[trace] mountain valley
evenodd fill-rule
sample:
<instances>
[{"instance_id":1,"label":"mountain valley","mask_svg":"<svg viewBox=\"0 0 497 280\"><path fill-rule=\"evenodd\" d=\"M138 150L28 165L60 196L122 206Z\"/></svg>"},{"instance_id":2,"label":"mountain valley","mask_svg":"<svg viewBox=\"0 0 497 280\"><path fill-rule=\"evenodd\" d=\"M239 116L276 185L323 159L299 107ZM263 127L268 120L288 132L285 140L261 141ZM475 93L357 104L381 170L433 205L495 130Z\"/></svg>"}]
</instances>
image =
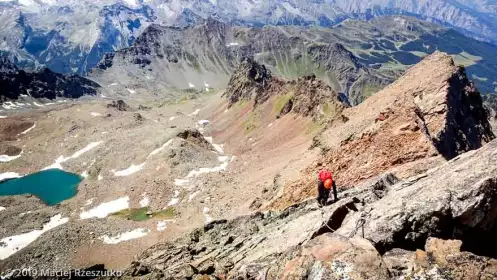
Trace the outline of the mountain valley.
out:
<instances>
[{"instance_id":1,"label":"mountain valley","mask_svg":"<svg viewBox=\"0 0 497 280\"><path fill-rule=\"evenodd\" d=\"M350 107L340 94L312 75L289 81L274 77L269 69L253 60L246 60L236 67L225 91L212 90L204 93L190 93L190 98L156 102L148 98L123 101L103 98L64 102L27 111L8 110L1 122L0 133L3 142L11 147L0 165L1 178L11 180L49 168L58 168L81 176L82 181L75 196L54 206L46 206L34 196L0 196L1 215L4 226L1 233L0 268L26 267L65 270L104 264L107 269L124 269L125 275L156 279L160 274L179 279L209 274L220 279L231 279L243 272L252 280L252 265L257 272L270 270L271 279L281 279L282 258L287 250L305 241L321 240L321 227L330 219L330 226L337 230L334 220L344 205L369 199L371 181L389 171L394 182L410 182L418 176L434 179L437 175L422 175L433 168L453 169L454 164L462 165L481 157L491 157L494 136L479 94L468 80L463 69L456 66L448 54L433 53L397 81L356 107ZM324 166L336 173L342 199L338 204L319 210L312 198L315 171ZM175 253L173 259L158 257L180 251L174 247L198 233L203 248L189 249L191 256ZM202 232L216 232L234 217L241 217L228 224L234 236L226 236L229 241L208 241ZM218 266L226 260L209 246L220 243L239 248L226 250L232 263L219 270ZM250 239L235 234L238 221L243 221L243 230L261 232ZM465 249L466 235L448 236L433 231L428 236L461 239ZM396 248L396 242L383 248L376 242L368 247L371 252ZM475 244L470 251L485 256L489 255ZM497 176L490 166L480 176ZM409 187L414 191L420 186L430 189L428 182ZM464 152L481 147L480 156ZM260 245L268 255L260 255L257 244L267 239ZM281 238L291 241L284 247L278 246ZM351 221L342 226L346 232L355 221ZM298 231L291 230L293 223L301 223ZM462 180L480 180L467 174ZM411 245L402 247L408 250L422 247ZM429 193L420 202L438 195ZM421 238L414 243L424 245L425 239ZM493 195L482 197L492 202ZM381 199L374 203L384 208ZM156 261L168 263L167 269ZM378 156L371 162L370 155Z\"/></svg>"},{"instance_id":2,"label":"mountain valley","mask_svg":"<svg viewBox=\"0 0 497 280\"><path fill-rule=\"evenodd\" d=\"M322 1L126 0L0 0L0 93L0 279L163 279L216 280L345 279L497 279L497 164L497 54L495 17L497 1L398 1L326 0ZM79 277L79 270L102 274ZM330 172L331 181L321 177L322 171ZM70 275L39 275L49 271ZM120 272L112 277L104 272Z\"/></svg>"}]
</instances>

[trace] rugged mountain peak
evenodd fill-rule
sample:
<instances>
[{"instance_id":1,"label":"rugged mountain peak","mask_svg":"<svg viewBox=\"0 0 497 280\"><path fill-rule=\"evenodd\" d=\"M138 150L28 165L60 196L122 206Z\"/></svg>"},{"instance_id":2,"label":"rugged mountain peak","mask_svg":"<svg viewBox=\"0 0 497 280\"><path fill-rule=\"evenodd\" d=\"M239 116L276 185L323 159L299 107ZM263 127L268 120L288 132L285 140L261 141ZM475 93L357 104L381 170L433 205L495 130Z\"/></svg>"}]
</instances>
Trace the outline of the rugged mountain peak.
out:
<instances>
[{"instance_id":1,"label":"rugged mountain peak","mask_svg":"<svg viewBox=\"0 0 497 280\"><path fill-rule=\"evenodd\" d=\"M422 128L437 149L440 154L449 159L467 151L478 148L495 137L488 121L488 113L483 106L481 95L467 76L464 68L454 64L452 57L444 53L437 52L425 58L422 62L408 70L405 75L387 90L388 95L393 89L398 93L404 93L414 105L415 112L424 124Z\"/></svg>"},{"instance_id":2,"label":"rugged mountain peak","mask_svg":"<svg viewBox=\"0 0 497 280\"><path fill-rule=\"evenodd\" d=\"M397 167L397 174L401 177L407 176L426 170L430 165L423 163L436 159L450 159L467 151L479 148L489 141L495 138L488 120L488 114L482 104L481 96L468 79L463 68L454 65L451 57L446 54L437 52L429 56L417 65L411 68L395 82L357 106L346 109L342 112L345 122L337 122L316 139L325 155L305 170L301 179L287 185L284 195L272 202L271 207L284 207L315 195L315 173L324 167L333 171L336 180L343 189Z\"/></svg>"},{"instance_id":3,"label":"rugged mountain peak","mask_svg":"<svg viewBox=\"0 0 497 280\"><path fill-rule=\"evenodd\" d=\"M272 97L283 97L284 103L279 110L277 117L280 117L291 112L310 117L316 120L324 116L329 116L333 117L340 113L345 106L344 101L333 89L314 75L305 76L294 80L288 81L272 76L271 71L263 65L258 63L252 59L244 59L234 72L229 81L225 94L228 100L228 105L231 106L240 101L244 101L254 100L254 108L267 101Z\"/></svg>"},{"instance_id":4,"label":"rugged mountain peak","mask_svg":"<svg viewBox=\"0 0 497 280\"><path fill-rule=\"evenodd\" d=\"M268 89L273 78L272 79L271 71L263 65L258 63L252 59L248 58L242 61L233 73L229 81L225 94L229 101L229 106L231 106L238 101L249 100L255 97L256 100L259 100L264 91Z\"/></svg>"}]
</instances>

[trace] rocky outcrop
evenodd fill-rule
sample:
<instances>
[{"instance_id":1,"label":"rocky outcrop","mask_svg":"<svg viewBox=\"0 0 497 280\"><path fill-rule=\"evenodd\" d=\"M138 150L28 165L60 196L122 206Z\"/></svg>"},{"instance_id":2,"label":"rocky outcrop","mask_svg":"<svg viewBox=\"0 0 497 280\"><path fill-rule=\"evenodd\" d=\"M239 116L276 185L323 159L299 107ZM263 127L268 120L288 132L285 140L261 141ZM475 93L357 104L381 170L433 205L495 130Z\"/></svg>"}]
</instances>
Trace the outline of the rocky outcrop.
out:
<instances>
[{"instance_id":1,"label":"rocky outcrop","mask_svg":"<svg viewBox=\"0 0 497 280\"><path fill-rule=\"evenodd\" d=\"M295 80L288 81L272 76L271 72L264 66L251 59L246 59L240 64L231 77L224 95L228 100L228 107L236 103L242 101L254 101L254 108L262 104L267 101L272 97L280 97L284 102L277 113L278 118L289 113L293 113L312 118L316 120L325 117L334 117L340 114L347 105L346 101L329 86L322 81L318 79L314 75L302 77Z\"/></svg>"},{"instance_id":2,"label":"rocky outcrop","mask_svg":"<svg viewBox=\"0 0 497 280\"><path fill-rule=\"evenodd\" d=\"M127 111L131 109L131 107L126 103L122 100L115 100L108 104L107 103L107 108L114 108L119 111Z\"/></svg>"},{"instance_id":3,"label":"rocky outcrop","mask_svg":"<svg viewBox=\"0 0 497 280\"><path fill-rule=\"evenodd\" d=\"M55 99L57 97L78 98L84 95L96 95L100 86L94 82L76 75L65 75L56 73L46 68L38 72L26 72L17 68L10 60L5 57L0 57L0 86L3 90L0 94L0 101L16 99L21 95L28 95L37 98Z\"/></svg>"},{"instance_id":4,"label":"rocky outcrop","mask_svg":"<svg viewBox=\"0 0 497 280\"><path fill-rule=\"evenodd\" d=\"M497 277L497 264L493 239L497 230L497 167L487 163L497 161L497 139L476 151L466 153L437 168L400 182L389 174L357 186L340 194L341 198L337 203L321 208L312 200L294 205L280 212L270 211L230 220L214 221L173 242L155 245L137 257L125 273L128 277L140 277L144 279L170 278L175 279L206 277L215 277L223 279L315 279L318 275L324 279L389 279L420 275L453 275L454 279L463 279L462 272L467 267L474 276ZM432 238L452 239L460 241L444 241Z\"/></svg>"},{"instance_id":5,"label":"rocky outcrop","mask_svg":"<svg viewBox=\"0 0 497 280\"><path fill-rule=\"evenodd\" d=\"M333 123L319 138L323 145L322 150L326 151L323 157L303 171L301 179L289 184L283 196L272 203L271 207L285 207L294 203L315 195L316 189L314 183L317 171L323 168L331 169L337 182L343 189L352 186L363 180L374 177L393 168L399 168L399 174L407 168L409 164L418 162L421 166L416 171L408 172L407 176L416 172L421 172L429 167L419 162L436 157L450 159L469 150L477 149L495 137L489 124L487 110L483 107L480 94L466 76L463 68L455 66L451 57L442 53L435 53L407 71L399 80L355 107L345 109L342 113L345 121Z\"/></svg>"},{"instance_id":6,"label":"rocky outcrop","mask_svg":"<svg viewBox=\"0 0 497 280\"><path fill-rule=\"evenodd\" d=\"M188 130L183 130L177 133L177 137L196 145L209 150L214 150L212 144L207 141L201 132L196 129L186 129Z\"/></svg>"},{"instance_id":7,"label":"rocky outcrop","mask_svg":"<svg viewBox=\"0 0 497 280\"><path fill-rule=\"evenodd\" d=\"M251 59L245 59L240 64L231 77L224 95L228 98L228 104L230 107L237 102L244 100L251 100L253 97L256 101L256 104L261 102L268 95L267 92L271 85L273 78L270 70L268 70L265 66L258 63Z\"/></svg>"}]
</instances>

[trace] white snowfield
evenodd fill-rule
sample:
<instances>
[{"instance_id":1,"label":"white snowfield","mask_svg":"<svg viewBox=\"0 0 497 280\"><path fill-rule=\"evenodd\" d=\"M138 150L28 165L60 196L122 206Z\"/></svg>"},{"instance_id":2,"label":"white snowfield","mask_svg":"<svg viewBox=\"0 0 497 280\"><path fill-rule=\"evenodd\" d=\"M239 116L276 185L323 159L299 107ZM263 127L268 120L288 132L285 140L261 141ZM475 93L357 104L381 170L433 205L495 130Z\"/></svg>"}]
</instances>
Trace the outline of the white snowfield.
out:
<instances>
[{"instance_id":1,"label":"white snowfield","mask_svg":"<svg viewBox=\"0 0 497 280\"><path fill-rule=\"evenodd\" d=\"M55 163L42 169L42 170L53 169L58 169L63 170L63 168L61 164L68 161L72 159L75 159L87 152L93 149L102 143L104 142L102 141L98 141L100 142L93 142L89 144L84 148L78 151L71 156L69 157L60 156L56 159Z\"/></svg>"},{"instance_id":2,"label":"white snowfield","mask_svg":"<svg viewBox=\"0 0 497 280\"><path fill-rule=\"evenodd\" d=\"M150 231L149 229L141 228L137 228L137 229L127 232L122 233L112 237L110 237L107 235L105 235L99 238L106 244L116 244L127 241L143 237L147 235Z\"/></svg>"},{"instance_id":3,"label":"white snowfield","mask_svg":"<svg viewBox=\"0 0 497 280\"><path fill-rule=\"evenodd\" d=\"M210 212L210 209L208 207L204 207L203 211L205 219L205 223L207 224L211 222L212 222L213 219L212 218L208 213Z\"/></svg>"},{"instance_id":4,"label":"white snowfield","mask_svg":"<svg viewBox=\"0 0 497 280\"><path fill-rule=\"evenodd\" d=\"M131 175L143 169L146 163L147 162L144 162L138 165L133 164L129 167L126 169L114 172L114 176L118 177L122 177ZM161 152L162 151L173 142L173 139L170 139L164 144L160 147L154 150L147 156L147 160L151 157Z\"/></svg>"},{"instance_id":5,"label":"white snowfield","mask_svg":"<svg viewBox=\"0 0 497 280\"><path fill-rule=\"evenodd\" d=\"M20 178L21 177L18 173L14 172L7 172L5 173L1 173L0 176L0 182L8 179Z\"/></svg>"},{"instance_id":6,"label":"white snowfield","mask_svg":"<svg viewBox=\"0 0 497 280\"><path fill-rule=\"evenodd\" d=\"M0 119L7 118L7 116L1 115L0 114Z\"/></svg>"},{"instance_id":7,"label":"white snowfield","mask_svg":"<svg viewBox=\"0 0 497 280\"><path fill-rule=\"evenodd\" d=\"M169 201L168 206L171 206L176 205L179 201L179 197L178 199L180 192L177 190L175 190L174 193L174 195L170 202Z\"/></svg>"},{"instance_id":8,"label":"white snowfield","mask_svg":"<svg viewBox=\"0 0 497 280\"><path fill-rule=\"evenodd\" d=\"M161 232L167 229L167 225L170 223L174 223L177 221L174 219L171 219L167 220L159 221L157 224L157 231Z\"/></svg>"},{"instance_id":9,"label":"white snowfield","mask_svg":"<svg viewBox=\"0 0 497 280\"><path fill-rule=\"evenodd\" d=\"M32 130L36 127L36 123L34 123L33 126L20 133L19 135L23 135L26 134Z\"/></svg>"},{"instance_id":10,"label":"white snowfield","mask_svg":"<svg viewBox=\"0 0 497 280\"><path fill-rule=\"evenodd\" d=\"M221 163L219 166L211 167L213 168L203 167L205 168L200 168L197 170L191 170L185 178L181 179L175 179L174 184L178 186L184 186L189 183L191 178L197 177L201 175L211 173L224 171L226 170L231 159L229 156L219 156L218 159Z\"/></svg>"},{"instance_id":11,"label":"white snowfield","mask_svg":"<svg viewBox=\"0 0 497 280\"><path fill-rule=\"evenodd\" d=\"M14 160L20 157L21 157L22 153L22 150L20 154L16 156L0 155L0 162L9 162Z\"/></svg>"},{"instance_id":12,"label":"white snowfield","mask_svg":"<svg viewBox=\"0 0 497 280\"><path fill-rule=\"evenodd\" d=\"M91 209L80 214L80 219L100 218L104 218L108 216L110 214L129 208L129 198L130 197L126 196L113 201L103 203L94 208Z\"/></svg>"},{"instance_id":13,"label":"white snowfield","mask_svg":"<svg viewBox=\"0 0 497 280\"><path fill-rule=\"evenodd\" d=\"M147 159L154 155L155 155L162 151L173 142L173 139L171 139L168 141L160 147L151 152L148 156Z\"/></svg>"},{"instance_id":14,"label":"white snowfield","mask_svg":"<svg viewBox=\"0 0 497 280\"><path fill-rule=\"evenodd\" d=\"M90 112L90 115L94 117L102 116L101 115L101 114L96 112Z\"/></svg>"},{"instance_id":15,"label":"white snowfield","mask_svg":"<svg viewBox=\"0 0 497 280\"><path fill-rule=\"evenodd\" d=\"M0 207L0 211L2 211L6 210L6 208L1 206Z\"/></svg>"},{"instance_id":16,"label":"white snowfield","mask_svg":"<svg viewBox=\"0 0 497 280\"><path fill-rule=\"evenodd\" d=\"M200 109L196 109L196 110L187 116L192 117L198 115L198 114L200 111Z\"/></svg>"},{"instance_id":17,"label":"white snowfield","mask_svg":"<svg viewBox=\"0 0 497 280\"><path fill-rule=\"evenodd\" d=\"M143 164L136 165L132 164L131 166L126 169L114 172L114 176L118 177L122 177L131 175L143 169L145 163L141 163Z\"/></svg>"},{"instance_id":18,"label":"white snowfield","mask_svg":"<svg viewBox=\"0 0 497 280\"><path fill-rule=\"evenodd\" d=\"M18 235L7 237L1 240L0 239L0 243L5 244L5 246L0 246L0 260L4 260L20 250L24 248L34 241L44 233L50 230L68 222L70 218L62 218L62 214L58 214L50 219L50 221L46 224L45 224L41 230L36 230Z\"/></svg>"},{"instance_id":19,"label":"white snowfield","mask_svg":"<svg viewBox=\"0 0 497 280\"><path fill-rule=\"evenodd\" d=\"M137 92L135 90L127 88L127 91L132 94L135 94Z\"/></svg>"},{"instance_id":20,"label":"white snowfield","mask_svg":"<svg viewBox=\"0 0 497 280\"><path fill-rule=\"evenodd\" d=\"M146 198L146 193L143 194L143 198L144 199L140 200L139 205L140 203L140 207L146 207L150 204L150 200L147 196Z\"/></svg>"}]
</instances>

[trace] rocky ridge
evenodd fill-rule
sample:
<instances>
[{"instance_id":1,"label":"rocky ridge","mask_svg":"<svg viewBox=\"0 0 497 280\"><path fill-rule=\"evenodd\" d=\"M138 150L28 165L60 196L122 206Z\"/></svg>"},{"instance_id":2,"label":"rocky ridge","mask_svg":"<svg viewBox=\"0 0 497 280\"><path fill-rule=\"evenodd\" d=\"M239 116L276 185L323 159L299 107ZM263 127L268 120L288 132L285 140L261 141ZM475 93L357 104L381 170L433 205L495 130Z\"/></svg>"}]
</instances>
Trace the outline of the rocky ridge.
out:
<instances>
[{"instance_id":1,"label":"rocky ridge","mask_svg":"<svg viewBox=\"0 0 497 280\"><path fill-rule=\"evenodd\" d=\"M22 95L30 96L34 98L41 98L54 99L57 97L78 98L84 95L96 95L100 87L97 83L76 75L65 75L56 73L46 68L38 72L27 72L16 67L7 57L3 56L0 59L0 86L3 90L0 94L0 101L16 100Z\"/></svg>"},{"instance_id":2,"label":"rocky ridge","mask_svg":"<svg viewBox=\"0 0 497 280\"><path fill-rule=\"evenodd\" d=\"M404 279L408 277L442 277L450 275L461 277L462 267L470 268L471 275L477 277L496 277L496 262L491 240L497 229L495 222L497 210L497 169L490 163L496 160L497 141L493 141L476 151L468 152L438 167L417 176L399 181L395 176L388 174L364 183L342 193L341 200L332 205L321 208L312 200L294 205L280 212L269 211L235 219L231 221L215 221L173 242L155 245L140 255L126 271L126 276L147 279L165 278L170 279L212 277L219 279L313 279L318 275L327 279L343 279L349 277L356 279ZM445 241L432 238L454 239L462 241Z\"/></svg>"},{"instance_id":3,"label":"rocky ridge","mask_svg":"<svg viewBox=\"0 0 497 280\"><path fill-rule=\"evenodd\" d=\"M405 75L394 83L356 107L345 109L342 113L342 122L336 122L314 140L324 152L323 157L301 173L303 178L287 186L286 193L272 205L283 207L307 197L314 195L315 187L313 183L317 170L325 167L333 171L335 178L344 189L362 180L376 176L392 168L418 163L421 167L411 172L407 172L408 176L427 169L422 162L438 156L449 160L460 154L480 147L495 137L488 120L488 111L483 107L480 94L466 76L463 68L455 66L450 56L442 53L435 53L407 71Z\"/></svg>"}]
</instances>

